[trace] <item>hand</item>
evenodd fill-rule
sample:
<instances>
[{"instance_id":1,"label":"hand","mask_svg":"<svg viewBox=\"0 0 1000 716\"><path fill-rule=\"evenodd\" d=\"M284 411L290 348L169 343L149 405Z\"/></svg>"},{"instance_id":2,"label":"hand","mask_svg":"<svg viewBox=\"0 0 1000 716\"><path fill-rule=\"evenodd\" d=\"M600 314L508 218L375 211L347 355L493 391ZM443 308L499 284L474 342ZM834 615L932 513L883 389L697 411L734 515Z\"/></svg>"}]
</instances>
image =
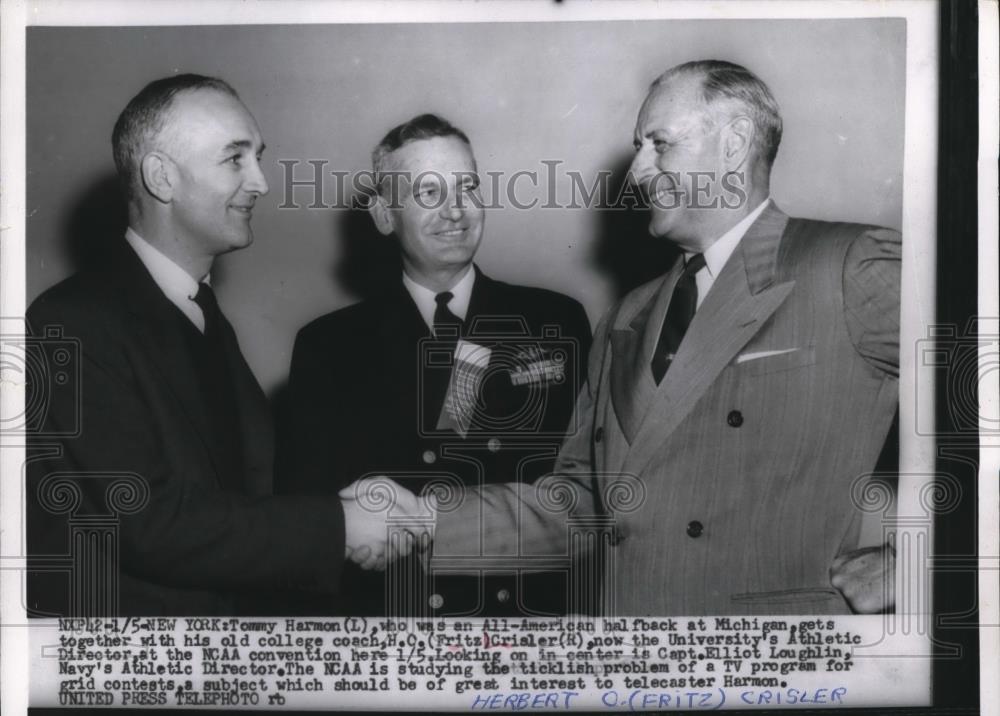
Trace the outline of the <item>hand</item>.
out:
<instances>
[{"instance_id":1,"label":"hand","mask_svg":"<svg viewBox=\"0 0 1000 716\"><path fill-rule=\"evenodd\" d=\"M894 606L895 566L895 551L889 544L865 548L846 553L836 558L830 568L830 581L832 586L839 590L853 611L860 614L871 614L889 612Z\"/></svg>"},{"instance_id":2,"label":"hand","mask_svg":"<svg viewBox=\"0 0 1000 716\"><path fill-rule=\"evenodd\" d=\"M387 533L387 526L377 513L367 510L355 499L342 499L345 522L345 559L351 559L367 570L385 568L385 560Z\"/></svg>"},{"instance_id":3,"label":"hand","mask_svg":"<svg viewBox=\"0 0 1000 716\"><path fill-rule=\"evenodd\" d=\"M420 514L420 501L413 493L392 480L382 477L359 480L340 491L345 517L345 558L351 559L364 569L385 570L386 564L410 553L414 547L416 540L414 533L405 529L405 518Z\"/></svg>"},{"instance_id":4,"label":"hand","mask_svg":"<svg viewBox=\"0 0 1000 716\"><path fill-rule=\"evenodd\" d=\"M425 492L420 499L424 502L422 510L419 514L423 519L407 528L414 539L414 548L427 560L430 556L430 548L433 542L437 523L438 503L437 494L433 490Z\"/></svg>"}]
</instances>

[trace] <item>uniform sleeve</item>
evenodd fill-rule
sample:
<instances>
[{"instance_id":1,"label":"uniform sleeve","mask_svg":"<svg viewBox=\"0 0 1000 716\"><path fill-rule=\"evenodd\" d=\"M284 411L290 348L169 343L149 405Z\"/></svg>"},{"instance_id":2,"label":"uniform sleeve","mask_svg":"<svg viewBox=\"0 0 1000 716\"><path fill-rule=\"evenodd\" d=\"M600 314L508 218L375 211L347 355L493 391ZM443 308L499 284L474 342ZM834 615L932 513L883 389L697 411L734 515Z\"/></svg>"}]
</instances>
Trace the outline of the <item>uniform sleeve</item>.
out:
<instances>
[{"instance_id":1,"label":"uniform sleeve","mask_svg":"<svg viewBox=\"0 0 1000 716\"><path fill-rule=\"evenodd\" d=\"M901 239L899 233L888 229L872 228L859 235L848 249L844 265L843 282L845 319L852 342L858 354L879 371L898 377L899 367L900 293Z\"/></svg>"}]
</instances>

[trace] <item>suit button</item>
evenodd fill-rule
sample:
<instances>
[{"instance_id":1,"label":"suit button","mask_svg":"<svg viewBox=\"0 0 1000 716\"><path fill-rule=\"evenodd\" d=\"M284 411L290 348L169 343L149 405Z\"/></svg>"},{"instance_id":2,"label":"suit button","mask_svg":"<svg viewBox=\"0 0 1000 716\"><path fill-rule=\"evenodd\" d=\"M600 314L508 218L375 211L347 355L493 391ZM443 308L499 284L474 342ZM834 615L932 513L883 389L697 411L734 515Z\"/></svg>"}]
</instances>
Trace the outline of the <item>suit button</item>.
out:
<instances>
[{"instance_id":1,"label":"suit button","mask_svg":"<svg viewBox=\"0 0 1000 716\"><path fill-rule=\"evenodd\" d=\"M432 594L429 598L428 602L430 607L433 609L438 609L442 607L444 603L444 598L439 594Z\"/></svg>"},{"instance_id":2,"label":"suit button","mask_svg":"<svg viewBox=\"0 0 1000 716\"><path fill-rule=\"evenodd\" d=\"M727 417L727 421L728 425L734 428L738 428L743 424L744 420L741 412L737 410L733 410L728 413Z\"/></svg>"},{"instance_id":3,"label":"suit button","mask_svg":"<svg viewBox=\"0 0 1000 716\"><path fill-rule=\"evenodd\" d=\"M502 604L508 602L510 598L510 592L506 589L501 589L497 591L496 597L497 601Z\"/></svg>"},{"instance_id":4,"label":"suit button","mask_svg":"<svg viewBox=\"0 0 1000 716\"><path fill-rule=\"evenodd\" d=\"M594 439L595 443L599 443L603 441L604 431L603 426L598 426L596 430L594 435Z\"/></svg>"},{"instance_id":5,"label":"suit button","mask_svg":"<svg viewBox=\"0 0 1000 716\"><path fill-rule=\"evenodd\" d=\"M501 448L501 442L498 438L492 437L487 442L487 448L490 452L495 453L499 452Z\"/></svg>"},{"instance_id":6,"label":"suit button","mask_svg":"<svg viewBox=\"0 0 1000 716\"><path fill-rule=\"evenodd\" d=\"M431 450L425 450L422 455L423 462L426 464L432 464L437 461L436 454Z\"/></svg>"},{"instance_id":7,"label":"suit button","mask_svg":"<svg viewBox=\"0 0 1000 716\"><path fill-rule=\"evenodd\" d=\"M692 538L696 538L700 537L703 532L704 528L702 524L698 521L692 521L688 523L686 530L688 536Z\"/></svg>"}]
</instances>

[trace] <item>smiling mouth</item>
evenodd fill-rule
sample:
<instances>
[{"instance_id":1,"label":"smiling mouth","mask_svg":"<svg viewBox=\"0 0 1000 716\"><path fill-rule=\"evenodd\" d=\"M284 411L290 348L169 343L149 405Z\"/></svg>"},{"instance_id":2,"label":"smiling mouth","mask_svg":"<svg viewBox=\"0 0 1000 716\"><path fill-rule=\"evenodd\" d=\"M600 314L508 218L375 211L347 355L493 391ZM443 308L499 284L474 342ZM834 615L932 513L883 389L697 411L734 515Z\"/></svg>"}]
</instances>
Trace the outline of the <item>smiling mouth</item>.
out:
<instances>
[{"instance_id":1,"label":"smiling mouth","mask_svg":"<svg viewBox=\"0 0 1000 716\"><path fill-rule=\"evenodd\" d=\"M464 228L457 228L455 229L450 229L437 232L436 233L437 236L448 237L452 237L459 236L465 233L466 229Z\"/></svg>"},{"instance_id":2,"label":"smiling mouth","mask_svg":"<svg viewBox=\"0 0 1000 716\"><path fill-rule=\"evenodd\" d=\"M643 185L645 194L651 208L662 209L678 208L681 189L672 181L666 181L662 178L666 175L661 174L655 176Z\"/></svg>"},{"instance_id":3,"label":"smiling mouth","mask_svg":"<svg viewBox=\"0 0 1000 716\"><path fill-rule=\"evenodd\" d=\"M252 214L253 206L248 206L230 205L229 209L230 208L242 214L249 216Z\"/></svg>"}]
</instances>

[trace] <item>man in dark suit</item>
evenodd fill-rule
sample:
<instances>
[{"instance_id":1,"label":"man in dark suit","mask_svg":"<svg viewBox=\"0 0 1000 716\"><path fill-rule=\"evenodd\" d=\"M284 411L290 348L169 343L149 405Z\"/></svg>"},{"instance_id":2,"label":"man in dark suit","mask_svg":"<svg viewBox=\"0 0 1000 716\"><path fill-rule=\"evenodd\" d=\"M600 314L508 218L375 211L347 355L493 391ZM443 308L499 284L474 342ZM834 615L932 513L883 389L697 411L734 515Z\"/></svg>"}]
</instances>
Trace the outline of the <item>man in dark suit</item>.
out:
<instances>
[{"instance_id":1,"label":"man in dark suit","mask_svg":"<svg viewBox=\"0 0 1000 716\"><path fill-rule=\"evenodd\" d=\"M468 494L457 509L438 513L432 563L457 562L474 547L502 556L525 548L565 550L571 524L567 517L595 512L615 519L606 556L606 614L739 614L872 612L891 607L894 557L890 543L860 544L861 514L851 498L875 464L897 409L900 241L898 232L878 227L789 218L770 199L770 171L781 137L781 115L767 86L747 69L724 61L686 63L667 71L653 84L637 118L631 175L650 198L650 232L676 244L684 254L664 276L626 295L597 328L585 387L577 402L579 430L565 442L555 469L575 508L558 515L542 500L543 493L514 484L485 486Z\"/></svg>"},{"instance_id":2,"label":"man in dark suit","mask_svg":"<svg viewBox=\"0 0 1000 716\"><path fill-rule=\"evenodd\" d=\"M282 492L333 495L349 481L371 474L385 474L415 493L426 492L432 484L449 491L511 478L530 482L550 469L569 421L591 334L586 316L578 302L548 290L511 285L491 279L472 263L482 237L484 216L472 148L466 134L437 116L421 115L390 131L373 152L378 189L369 210L380 232L398 239L403 268L400 282L381 295L317 319L299 331L289 378L289 414L281 433ZM417 557L392 564L387 574L345 574L346 613L430 614L442 616L565 612L566 574L558 565L543 577L529 573L553 564L532 566L531 555L519 554L524 561L471 579L424 573ZM302 600L302 610L324 610L327 606Z\"/></svg>"},{"instance_id":3,"label":"man in dark suit","mask_svg":"<svg viewBox=\"0 0 1000 716\"><path fill-rule=\"evenodd\" d=\"M31 439L27 484L29 551L29 612L36 616L238 614L240 597L291 585L327 594L336 591L345 554L385 533L356 503L327 497L272 496L273 437L268 404L239 349L234 332L217 305L208 278L215 256L249 246L254 203L269 190L258 160L264 147L258 125L231 87L219 79L180 74L153 82L132 99L120 116L113 132L114 158L128 197L129 229L103 264L71 277L42 294L28 310L29 324L39 336L58 336L77 345L77 382L62 390L37 380L30 387L35 398L47 403L44 423Z\"/></svg>"}]
</instances>

